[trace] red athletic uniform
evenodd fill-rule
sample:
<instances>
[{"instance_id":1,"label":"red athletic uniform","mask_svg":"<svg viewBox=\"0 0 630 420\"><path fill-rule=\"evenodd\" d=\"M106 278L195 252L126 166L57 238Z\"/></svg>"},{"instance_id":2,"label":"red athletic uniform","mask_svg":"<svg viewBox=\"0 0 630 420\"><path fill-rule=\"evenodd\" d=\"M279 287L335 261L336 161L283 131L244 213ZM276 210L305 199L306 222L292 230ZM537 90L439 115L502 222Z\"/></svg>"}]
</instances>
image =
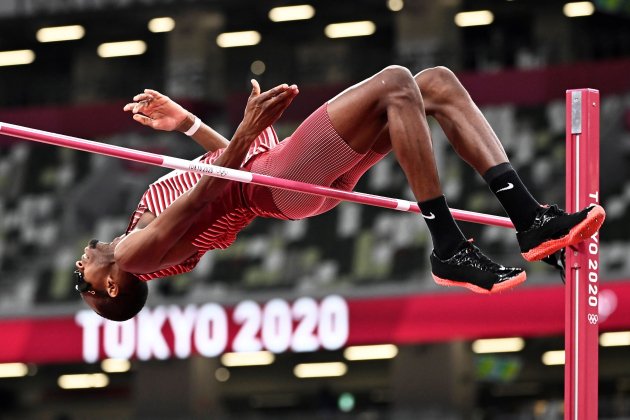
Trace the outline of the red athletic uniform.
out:
<instances>
[{"instance_id":1,"label":"red athletic uniform","mask_svg":"<svg viewBox=\"0 0 630 420\"><path fill-rule=\"evenodd\" d=\"M381 159L383 155L371 151L365 154L358 153L351 149L333 128L327 113L325 104L307 118L291 136L280 143L273 128L269 127L254 140L241 167L252 172L346 190L352 190L363 173ZM338 204L339 200L274 188L236 182L230 182L218 199L212 202L210 216L206 218L207 228L192 243L199 251L183 263L152 273L136 274L143 281L188 272L196 266L203 254L212 249L229 247L234 241L238 233L256 217L270 217L288 220L305 218L326 212ZM147 210L157 216L182 194L194 186L202 178L200 174L176 170L164 176L149 186L132 217L126 232L132 232L143 213ZM202 156L195 161L212 164L225 150L221 149Z\"/></svg>"}]
</instances>

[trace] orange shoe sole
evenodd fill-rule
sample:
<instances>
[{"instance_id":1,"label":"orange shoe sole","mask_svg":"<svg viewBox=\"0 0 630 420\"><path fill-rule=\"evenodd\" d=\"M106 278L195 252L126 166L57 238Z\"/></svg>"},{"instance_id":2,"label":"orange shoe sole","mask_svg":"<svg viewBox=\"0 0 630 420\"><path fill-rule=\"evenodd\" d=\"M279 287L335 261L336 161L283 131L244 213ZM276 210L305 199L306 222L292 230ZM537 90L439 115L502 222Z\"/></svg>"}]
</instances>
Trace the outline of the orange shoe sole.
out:
<instances>
[{"instance_id":1,"label":"orange shoe sole","mask_svg":"<svg viewBox=\"0 0 630 420\"><path fill-rule=\"evenodd\" d=\"M462 282L443 279L434 275L431 276L438 285L450 287L463 287L480 294L493 294L512 289L526 280L526 272L523 272L499 284L494 285L492 289L490 290L485 289L470 283L466 283Z\"/></svg>"},{"instance_id":2,"label":"orange shoe sole","mask_svg":"<svg viewBox=\"0 0 630 420\"><path fill-rule=\"evenodd\" d=\"M550 255L563 248L579 243L593 235L602 225L605 219L605 211L601 206L596 205L588 214L585 220L584 220L570 230L568 234L560 238L547 241L521 255L528 261L538 261Z\"/></svg>"}]
</instances>

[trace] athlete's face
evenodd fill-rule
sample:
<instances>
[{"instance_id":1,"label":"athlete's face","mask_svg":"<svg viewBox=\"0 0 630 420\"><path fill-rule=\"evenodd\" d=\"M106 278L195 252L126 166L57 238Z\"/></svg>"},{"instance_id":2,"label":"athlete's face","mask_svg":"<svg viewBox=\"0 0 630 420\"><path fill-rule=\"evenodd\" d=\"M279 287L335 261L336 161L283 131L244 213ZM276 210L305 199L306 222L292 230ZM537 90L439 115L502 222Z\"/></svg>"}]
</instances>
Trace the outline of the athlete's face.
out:
<instances>
[{"instance_id":1,"label":"athlete's face","mask_svg":"<svg viewBox=\"0 0 630 420\"><path fill-rule=\"evenodd\" d=\"M107 281L113 262L113 249L112 244L104 243L93 238L85 248L80 260L76 261L75 266L76 270L75 275L77 282L77 288L81 293L94 295L107 293Z\"/></svg>"}]
</instances>

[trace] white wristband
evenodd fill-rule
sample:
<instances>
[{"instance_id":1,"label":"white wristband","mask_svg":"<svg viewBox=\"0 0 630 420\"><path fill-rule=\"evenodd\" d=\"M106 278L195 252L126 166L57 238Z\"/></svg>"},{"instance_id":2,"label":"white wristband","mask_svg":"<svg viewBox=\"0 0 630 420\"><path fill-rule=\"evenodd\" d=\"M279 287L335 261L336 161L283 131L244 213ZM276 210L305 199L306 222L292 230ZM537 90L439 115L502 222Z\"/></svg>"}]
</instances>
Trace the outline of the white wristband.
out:
<instances>
[{"instance_id":1,"label":"white wristband","mask_svg":"<svg viewBox=\"0 0 630 420\"><path fill-rule=\"evenodd\" d=\"M201 120L196 116L193 124L184 134L188 136L192 136L197 132L201 125Z\"/></svg>"}]
</instances>

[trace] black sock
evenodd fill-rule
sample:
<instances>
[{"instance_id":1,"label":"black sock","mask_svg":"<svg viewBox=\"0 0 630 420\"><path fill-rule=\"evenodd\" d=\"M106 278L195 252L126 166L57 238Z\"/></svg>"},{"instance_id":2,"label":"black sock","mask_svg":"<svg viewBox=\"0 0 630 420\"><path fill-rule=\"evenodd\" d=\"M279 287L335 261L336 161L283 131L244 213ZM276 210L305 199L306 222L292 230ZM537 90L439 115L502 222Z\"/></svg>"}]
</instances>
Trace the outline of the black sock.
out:
<instances>
[{"instance_id":1,"label":"black sock","mask_svg":"<svg viewBox=\"0 0 630 420\"><path fill-rule=\"evenodd\" d=\"M507 162L495 166L486 171L483 177L488 184L491 190L496 196L512 221L517 231L523 231L530 227L536 216L536 212L541 205L532 196L510 164Z\"/></svg>"},{"instance_id":2,"label":"black sock","mask_svg":"<svg viewBox=\"0 0 630 420\"><path fill-rule=\"evenodd\" d=\"M418 202L422 212L422 215L430 231L433 243L435 253L439 258L444 260L450 258L457 252L461 245L466 239L453 218L451 214L445 198L442 194L441 196L422 202Z\"/></svg>"}]
</instances>

